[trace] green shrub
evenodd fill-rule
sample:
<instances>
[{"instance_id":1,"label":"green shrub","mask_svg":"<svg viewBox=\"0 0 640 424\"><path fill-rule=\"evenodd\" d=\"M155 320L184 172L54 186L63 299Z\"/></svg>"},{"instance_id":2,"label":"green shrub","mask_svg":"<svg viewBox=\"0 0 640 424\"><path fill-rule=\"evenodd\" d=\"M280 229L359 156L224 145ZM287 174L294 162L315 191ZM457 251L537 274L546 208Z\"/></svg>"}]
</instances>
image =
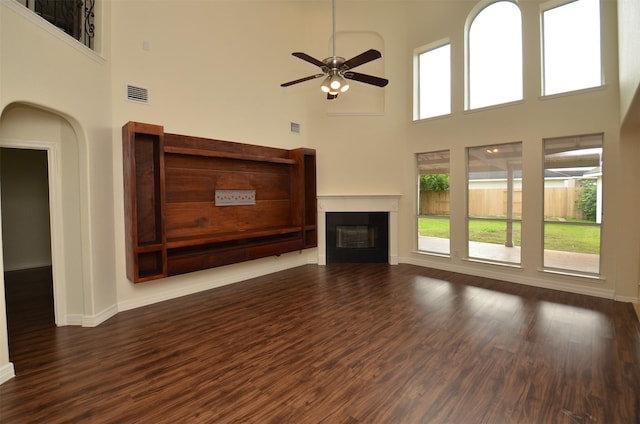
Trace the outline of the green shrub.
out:
<instances>
[{"instance_id":1,"label":"green shrub","mask_svg":"<svg viewBox=\"0 0 640 424\"><path fill-rule=\"evenodd\" d=\"M597 205L597 181L592 179L584 179L579 181L580 188L579 191L579 197L576 201L576 208L581 211L585 219L596 223Z\"/></svg>"},{"instance_id":2,"label":"green shrub","mask_svg":"<svg viewBox=\"0 0 640 424\"><path fill-rule=\"evenodd\" d=\"M429 174L427 175L420 175L420 190L429 192L441 192L449 190L449 174Z\"/></svg>"}]
</instances>

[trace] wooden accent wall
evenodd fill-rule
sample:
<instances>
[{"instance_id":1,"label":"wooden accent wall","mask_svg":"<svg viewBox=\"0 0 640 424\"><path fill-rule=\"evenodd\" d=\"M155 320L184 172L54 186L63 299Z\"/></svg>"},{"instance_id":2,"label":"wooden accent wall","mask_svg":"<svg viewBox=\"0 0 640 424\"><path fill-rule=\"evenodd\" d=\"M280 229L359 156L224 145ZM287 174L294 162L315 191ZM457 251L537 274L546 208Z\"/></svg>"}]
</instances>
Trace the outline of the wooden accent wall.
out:
<instances>
[{"instance_id":1,"label":"wooden accent wall","mask_svg":"<svg viewBox=\"0 0 640 424\"><path fill-rule=\"evenodd\" d=\"M166 133L162 126L131 122L123 126L123 147L126 235L127 277L135 283L317 246L315 150L303 148L290 150ZM255 205L215 205L216 190L255 190Z\"/></svg>"}]
</instances>

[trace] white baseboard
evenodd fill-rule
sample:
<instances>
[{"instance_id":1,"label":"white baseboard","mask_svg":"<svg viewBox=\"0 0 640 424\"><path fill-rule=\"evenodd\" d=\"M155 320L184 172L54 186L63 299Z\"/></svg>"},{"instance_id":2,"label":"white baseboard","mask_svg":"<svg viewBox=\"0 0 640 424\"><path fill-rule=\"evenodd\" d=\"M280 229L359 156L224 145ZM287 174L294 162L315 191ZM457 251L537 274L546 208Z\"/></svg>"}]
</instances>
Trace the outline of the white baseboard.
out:
<instances>
[{"instance_id":1,"label":"white baseboard","mask_svg":"<svg viewBox=\"0 0 640 424\"><path fill-rule=\"evenodd\" d=\"M2 384L7 381L15 377L15 369L13 363L9 362L0 368L0 384Z\"/></svg>"},{"instance_id":2,"label":"white baseboard","mask_svg":"<svg viewBox=\"0 0 640 424\"><path fill-rule=\"evenodd\" d=\"M597 297L617 300L613 290L597 288L557 281L550 281L515 273L503 272L486 268L479 269L452 264L448 261L439 261L409 257L402 257L399 262L425 267L444 270L463 274L489 278L509 282L527 285L537 287Z\"/></svg>"},{"instance_id":3,"label":"white baseboard","mask_svg":"<svg viewBox=\"0 0 640 424\"><path fill-rule=\"evenodd\" d=\"M57 326L81 326L83 321L83 315L81 314L67 314L64 318L63 322L56 322Z\"/></svg>"},{"instance_id":4,"label":"white baseboard","mask_svg":"<svg viewBox=\"0 0 640 424\"><path fill-rule=\"evenodd\" d=\"M112 305L99 313L95 315L89 316L83 315L81 325L84 327L95 327L99 325L118 313L118 309L117 305Z\"/></svg>"}]
</instances>

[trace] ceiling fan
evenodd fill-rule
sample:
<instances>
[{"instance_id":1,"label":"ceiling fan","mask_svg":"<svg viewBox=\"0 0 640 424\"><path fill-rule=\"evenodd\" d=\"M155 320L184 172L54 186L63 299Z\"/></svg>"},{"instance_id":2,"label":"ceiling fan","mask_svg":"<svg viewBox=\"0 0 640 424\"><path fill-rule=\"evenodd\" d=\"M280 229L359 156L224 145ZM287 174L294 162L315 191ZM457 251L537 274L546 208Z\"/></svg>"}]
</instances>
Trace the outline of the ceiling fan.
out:
<instances>
[{"instance_id":1,"label":"ceiling fan","mask_svg":"<svg viewBox=\"0 0 640 424\"><path fill-rule=\"evenodd\" d=\"M321 61L301 52L294 52L292 55L319 67L322 72L302 78L281 84L281 87L287 87L299 83L326 76L321 86L321 90L327 93L327 99L330 100L337 98L339 93L346 92L349 88L349 84L347 80L353 80L381 87L385 87L388 83L387 79L351 71L351 69L382 57L381 53L374 49L370 49L350 59L346 60L342 57L336 56L336 37L335 0L332 1L333 21L333 35L332 39L333 47L333 55Z\"/></svg>"}]
</instances>

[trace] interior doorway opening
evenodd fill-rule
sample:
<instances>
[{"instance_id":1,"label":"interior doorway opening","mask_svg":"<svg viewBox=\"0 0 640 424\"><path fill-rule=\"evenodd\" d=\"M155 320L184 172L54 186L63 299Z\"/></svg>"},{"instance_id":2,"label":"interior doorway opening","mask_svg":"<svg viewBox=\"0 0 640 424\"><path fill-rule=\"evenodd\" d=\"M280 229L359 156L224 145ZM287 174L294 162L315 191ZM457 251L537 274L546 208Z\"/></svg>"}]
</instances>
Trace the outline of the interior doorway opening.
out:
<instances>
[{"instance_id":1,"label":"interior doorway opening","mask_svg":"<svg viewBox=\"0 0 640 424\"><path fill-rule=\"evenodd\" d=\"M9 342L23 334L41 328L55 326L55 310L54 306L49 199L49 177L48 154L46 150L1 147L0 152L0 202L2 222L2 253L5 287L5 299Z\"/></svg>"}]
</instances>

